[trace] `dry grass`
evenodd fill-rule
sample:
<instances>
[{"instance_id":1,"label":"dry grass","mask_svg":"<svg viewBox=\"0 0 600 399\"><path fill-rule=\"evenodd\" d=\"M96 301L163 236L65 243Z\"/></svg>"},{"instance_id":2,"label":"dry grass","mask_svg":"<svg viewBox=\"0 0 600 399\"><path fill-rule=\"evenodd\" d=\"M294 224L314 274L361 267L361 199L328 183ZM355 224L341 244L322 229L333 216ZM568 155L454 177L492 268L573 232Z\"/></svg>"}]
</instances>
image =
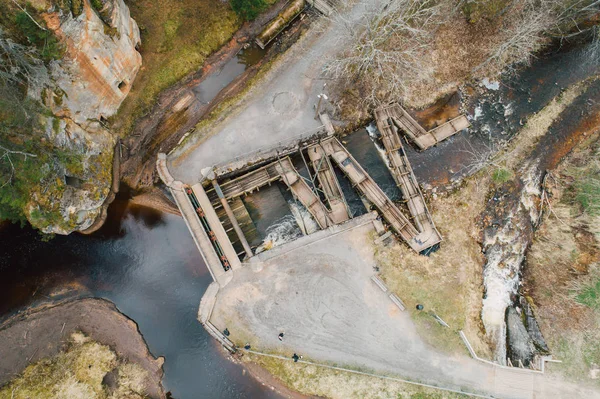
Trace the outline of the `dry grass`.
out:
<instances>
[{"instance_id":1,"label":"dry grass","mask_svg":"<svg viewBox=\"0 0 600 399\"><path fill-rule=\"evenodd\" d=\"M484 261L479 243L478 216L483 210L490 180L486 175L480 174L472 179L458 191L444 196L432 202L431 209L434 220L444 238L439 250L427 257L416 254L405 245L397 244L389 248L381 246L376 248L376 258L379 263L382 277L390 289L402 298L412 316L423 339L438 349L448 352L464 352L465 348L458 335L458 330L464 330L472 344L481 356L489 354L487 346L483 341L480 324L481 298L483 293L481 267ZM450 328L443 327L432 317L430 312L435 313L449 324ZM418 312L415 308L416 304L424 304L424 310Z\"/></svg>"},{"instance_id":2,"label":"dry grass","mask_svg":"<svg viewBox=\"0 0 600 399\"><path fill-rule=\"evenodd\" d=\"M418 71L405 72L403 67L400 74L390 73L378 82L372 78L373 71L369 71L359 78L352 76L340 80L332 85L332 97L336 99L342 118L354 122L370 112L370 108L382 102L400 101L409 108L422 108L470 81L486 77L494 79L502 72L528 63L534 53L549 43L547 32L552 30L558 20L565 16L557 2L553 5L549 2L536 6L529 0L508 2L503 1L469 2L469 7L457 7L457 2L449 1L428 2L438 10L428 26L414 31L420 32L424 29L430 37L417 51L411 52L411 65L418 65ZM393 54L404 51L407 40L402 39L398 45L391 40L393 51L389 51L386 41L379 50L384 53L388 51L387 60L391 59ZM402 80L401 90L388 82ZM565 18L571 22L582 16L576 12L574 19ZM506 11L501 3L511 3ZM378 67L373 67L375 71L381 74ZM415 34L408 34L411 39Z\"/></svg>"},{"instance_id":3,"label":"dry grass","mask_svg":"<svg viewBox=\"0 0 600 399\"><path fill-rule=\"evenodd\" d=\"M594 290L600 280L600 235L598 234L600 218L583 213L577 203L571 198L570 193L577 181L574 177L573 168L584 169L591 165L590 160L597 156L597 151L583 144L553 174L554 178L548 179L548 188L550 195L550 207L546 206L546 214L543 224L537 232L529 253L525 278L525 289L530 301L534 303L537 318L545 338L554 356L563 361L562 365L553 366L550 370L562 373L576 381L588 381L600 377L597 373L600 366L600 311L593 303L586 300L587 295L596 295Z\"/></svg>"},{"instance_id":4,"label":"dry grass","mask_svg":"<svg viewBox=\"0 0 600 399\"><path fill-rule=\"evenodd\" d=\"M122 136L130 132L136 119L150 110L160 92L183 78L189 73L198 69L209 55L227 42L243 22L233 11L227 2L216 0L163 0L159 1L141 0L127 0L127 4L133 17L141 28L143 65L135 80L132 89L120 108L118 114L112 118L114 129Z\"/></svg>"},{"instance_id":5,"label":"dry grass","mask_svg":"<svg viewBox=\"0 0 600 399\"><path fill-rule=\"evenodd\" d=\"M102 399L129 399L144 398L144 380L147 374L140 366L121 361L108 346L92 341L81 333L74 333L67 349L51 359L43 359L28 366L21 375L0 389L0 399L89 399L93 398ZM110 389L104 384L105 375L116 370L118 374L117 385Z\"/></svg>"},{"instance_id":6,"label":"dry grass","mask_svg":"<svg viewBox=\"0 0 600 399\"><path fill-rule=\"evenodd\" d=\"M242 359L247 362L253 362L261 366L290 388L304 394L333 399L445 399L466 398L467 396L417 386L368 376L339 371L321 367L255 355L247 354Z\"/></svg>"}]
</instances>

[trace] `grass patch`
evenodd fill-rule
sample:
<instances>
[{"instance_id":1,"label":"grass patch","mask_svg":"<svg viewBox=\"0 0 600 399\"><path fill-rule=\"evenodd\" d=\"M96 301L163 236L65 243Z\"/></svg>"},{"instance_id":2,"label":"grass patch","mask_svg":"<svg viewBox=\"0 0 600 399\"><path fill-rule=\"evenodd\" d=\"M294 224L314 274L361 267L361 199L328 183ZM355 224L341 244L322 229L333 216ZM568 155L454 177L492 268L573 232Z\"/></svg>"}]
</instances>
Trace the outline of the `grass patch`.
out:
<instances>
[{"instance_id":1,"label":"grass patch","mask_svg":"<svg viewBox=\"0 0 600 399\"><path fill-rule=\"evenodd\" d=\"M595 310L600 310L600 280L596 280L594 284L592 281L589 285L583 287L580 292L576 296L576 301Z\"/></svg>"},{"instance_id":2,"label":"grass patch","mask_svg":"<svg viewBox=\"0 0 600 399\"><path fill-rule=\"evenodd\" d=\"M582 206L577 200L578 186L590 176L592 170L597 166L598 144L592 136L591 141L578 146L561 165L551 173L552 178L547 180L547 190L552 209L538 230L527 256L527 266L525 273L524 288L534 302L537 320L554 357L561 360L561 364L549 365L549 370L577 382L600 384L600 380L591 378L600 365L600 236L596 234L599 219L582 210Z\"/></svg>"},{"instance_id":3,"label":"grass patch","mask_svg":"<svg viewBox=\"0 0 600 399\"><path fill-rule=\"evenodd\" d=\"M250 354L246 354L242 359L247 362L253 362L262 367L292 389L307 395L312 395L334 399L448 399L467 398L467 396L395 381L330 369L324 367L286 361L280 359Z\"/></svg>"},{"instance_id":4,"label":"grass patch","mask_svg":"<svg viewBox=\"0 0 600 399\"><path fill-rule=\"evenodd\" d=\"M478 242L478 234L477 219L485 204L485 197L490 180L485 174L481 173L470 180L460 191L447 195L432 202L430 208L435 223L439 228L444 239L439 250L428 257L419 255L402 244L397 244L392 247L376 246L375 256L380 268L381 276L391 291L399 295L406 305L422 339L439 350L450 353L467 353L458 333L462 329L480 356L488 355L489 349L481 335L480 322L482 287L481 266L484 262ZM444 327L437 322L433 315L437 315L451 327ZM416 309L416 304L422 304L425 308L421 311Z\"/></svg>"},{"instance_id":5,"label":"grass patch","mask_svg":"<svg viewBox=\"0 0 600 399\"><path fill-rule=\"evenodd\" d=\"M138 399L145 398L144 391L144 382L147 372L137 365L128 363L118 359L116 354L107 346L93 341L80 333L73 333L68 349L49 359L43 359L28 366L22 374L0 389L0 399L60 398L81 399L95 398L100 399ZM115 384L109 389L105 383L105 377L110 373L114 376Z\"/></svg>"},{"instance_id":6,"label":"grass patch","mask_svg":"<svg viewBox=\"0 0 600 399\"><path fill-rule=\"evenodd\" d=\"M112 121L115 130L123 137L132 130L135 119L150 111L159 93L201 66L207 57L226 43L240 27L243 21L231 8L229 3L218 0L165 0L159 1L131 0L127 2L132 16L140 26L142 42L141 52L143 59L143 65L134 82L132 89Z\"/></svg>"},{"instance_id":7,"label":"grass patch","mask_svg":"<svg viewBox=\"0 0 600 399\"><path fill-rule=\"evenodd\" d=\"M591 167L583 173L579 181L575 185L575 199L583 211L590 214L592 216L600 216L600 168L596 163L595 167Z\"/></svg>"},{"instance_id":8,"label":"grass patch","mask_svg":"<svg viewBox=\"0 0 600 399\"><path fill-rule=\"evenodd\" d=\"M492 180L497 184L502 184L512 179L513 175L513 174L510 170L503 168L498 168L493 171L492 176Z\"/></svg>"}]
</instances>

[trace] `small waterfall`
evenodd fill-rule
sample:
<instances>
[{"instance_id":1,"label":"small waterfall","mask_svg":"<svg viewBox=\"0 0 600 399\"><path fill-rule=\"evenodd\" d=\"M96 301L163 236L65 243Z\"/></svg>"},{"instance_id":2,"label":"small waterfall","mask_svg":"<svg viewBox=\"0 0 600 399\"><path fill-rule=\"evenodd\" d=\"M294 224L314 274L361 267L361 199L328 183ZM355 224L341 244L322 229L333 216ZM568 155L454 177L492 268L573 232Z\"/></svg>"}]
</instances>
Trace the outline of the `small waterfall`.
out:
<instances>
[{"instance_id":1,"label":"small waterfall","mask_svg":"<svg viewBox=\"0 0 600 399\"><path fill-rule=\"evenodd\" d=\"M534 199L540 195L541 175L539 171L538 163L525 164L518 175L522 176L516 189L518 194L502 198L504 190L496 193L492 199L499 207L488 214L489 220L494 220L497 225L485 229L483 247L486 258L483 275L485 291L482 310L482 318L488 337L494 346L495 354L495 360L501 364L505 365L507 356L507 309L513 305L515 299L518 295L520 284L521 270L527 249L533 237L533 227L537 221L538 215Z\"/></svg>"},{"instance_id":2,"label":"small waterfall","mask_svg":"<svg viewBox=\"0 0 600 399\"><path fill-rule=\"evenodd\" d=\"M319 227L306 208L301 205L294 202L288 202L292 214L288 214L277 220L273 224L267 228L267 235L262 244L256 249L256 254L273 248L292 241L304 235L311 234L319 230Z\"/></svg>"},{"instance_id":3,"label":"small waterfall","mask_svg":"<svg viewBox=\"0 0 600 399\"><path fill-rule=\"evenodd\" d=\"M379 154L379 155L389 169L391 170L391 164L385 150L382 146L380 142L380 138L381 136L374 122L372 122L366 126L366 129Z\"/></svg>"},{"instance_id":4,"label":"small waterfall","mask_svg":"<svg viewBox=\"0 0 600 399\"><path fill-rule=\"evenodd\" d=\"M308 210L303 206L294 202L289 203L292 214L297 224L302 231L304 235L308 235L320 230L318 225Z\"/></svg>"},{"instance_id":5,"label":"small waterfall","mask_svg":"<svg viewBox=\"0 0 600 399\"><path fill-rule=\"evenodd\" d=\"M256 253L259 253L294 240L302 236L302 232L299 228L296 219L293 215L288 214L277 220L273 224L267 228L267 235L262 244L257 248Z\"/></svg>"}]
</instances>

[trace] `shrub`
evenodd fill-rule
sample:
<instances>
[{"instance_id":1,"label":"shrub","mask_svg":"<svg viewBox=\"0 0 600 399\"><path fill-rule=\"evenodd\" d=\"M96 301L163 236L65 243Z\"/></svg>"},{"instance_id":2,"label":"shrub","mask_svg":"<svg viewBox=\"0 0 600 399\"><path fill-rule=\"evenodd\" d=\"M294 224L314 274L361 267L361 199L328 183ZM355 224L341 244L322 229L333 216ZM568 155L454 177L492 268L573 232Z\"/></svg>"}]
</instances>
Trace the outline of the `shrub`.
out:
<instances>
[{"instance_id":1,"label":"shrub","mask_svg":"<svg viewBox=\"0 0 600 399\"><path fill-rule=\"evenodd\" d=\"M240 16L246 20L252 20L256 18L267 6L266 0L231 0L231 6L234 11Z\"/></svg>"}]
</instances>

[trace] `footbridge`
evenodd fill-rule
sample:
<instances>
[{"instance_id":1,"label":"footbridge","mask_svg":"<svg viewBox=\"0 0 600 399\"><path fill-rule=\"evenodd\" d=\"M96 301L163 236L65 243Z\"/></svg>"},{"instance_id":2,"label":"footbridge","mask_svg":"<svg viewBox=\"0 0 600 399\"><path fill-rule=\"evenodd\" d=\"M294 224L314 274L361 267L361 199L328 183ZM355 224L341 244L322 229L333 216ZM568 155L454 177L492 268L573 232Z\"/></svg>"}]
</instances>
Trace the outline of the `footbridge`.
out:
<instances>
[{"instance_id":1,"label":"footbridge","mask_svg":"<svg viewBox=\"0 0 600 399\"><path fill-rule=\"evenodd\" d=\"M420 220L420 229L415 227L411 221L374 181L341 143L335 138L331 138L321 143L323 149L330 156L358 190L379 210L382 216L397 234L414 250L418 252L422 252L441 242L441 236L434 227L427 209L424 205L424 200L416 185L416 189L424 207L408 207L414 220ZM410 172L412 173L407 159L406 161Z\"/></svg>"},{"instance_id":2,"label":"footbridge","mask_svg":"<svg viewBox=\"0 0 600 399\"><path fill-rule=\"evenodd\" d=\"M403 108L398 103L381 107L375 110L375 117L381 133L380 125L387 125L391 122L409 138L420 150L424 150L455 134L460 131L469 127L470 123L465 115L461 115L431 130L427 131Z\"/></svg>"},{"instance_id":3,"label":"footbridge","mask_svg":"<svg viewBox=\"0 0 600 399\"><path fill-rule=\"evenodd\" d=\"M377 124L389 163L393 178L400 189L415 226L419 231L420 235L417 239L421 242L432 242L439 243L442 239L440 233L436 229L413 171L404 149L395 123L392 116L385 119L377 118Z\"/></svg>"}]
</instances>

